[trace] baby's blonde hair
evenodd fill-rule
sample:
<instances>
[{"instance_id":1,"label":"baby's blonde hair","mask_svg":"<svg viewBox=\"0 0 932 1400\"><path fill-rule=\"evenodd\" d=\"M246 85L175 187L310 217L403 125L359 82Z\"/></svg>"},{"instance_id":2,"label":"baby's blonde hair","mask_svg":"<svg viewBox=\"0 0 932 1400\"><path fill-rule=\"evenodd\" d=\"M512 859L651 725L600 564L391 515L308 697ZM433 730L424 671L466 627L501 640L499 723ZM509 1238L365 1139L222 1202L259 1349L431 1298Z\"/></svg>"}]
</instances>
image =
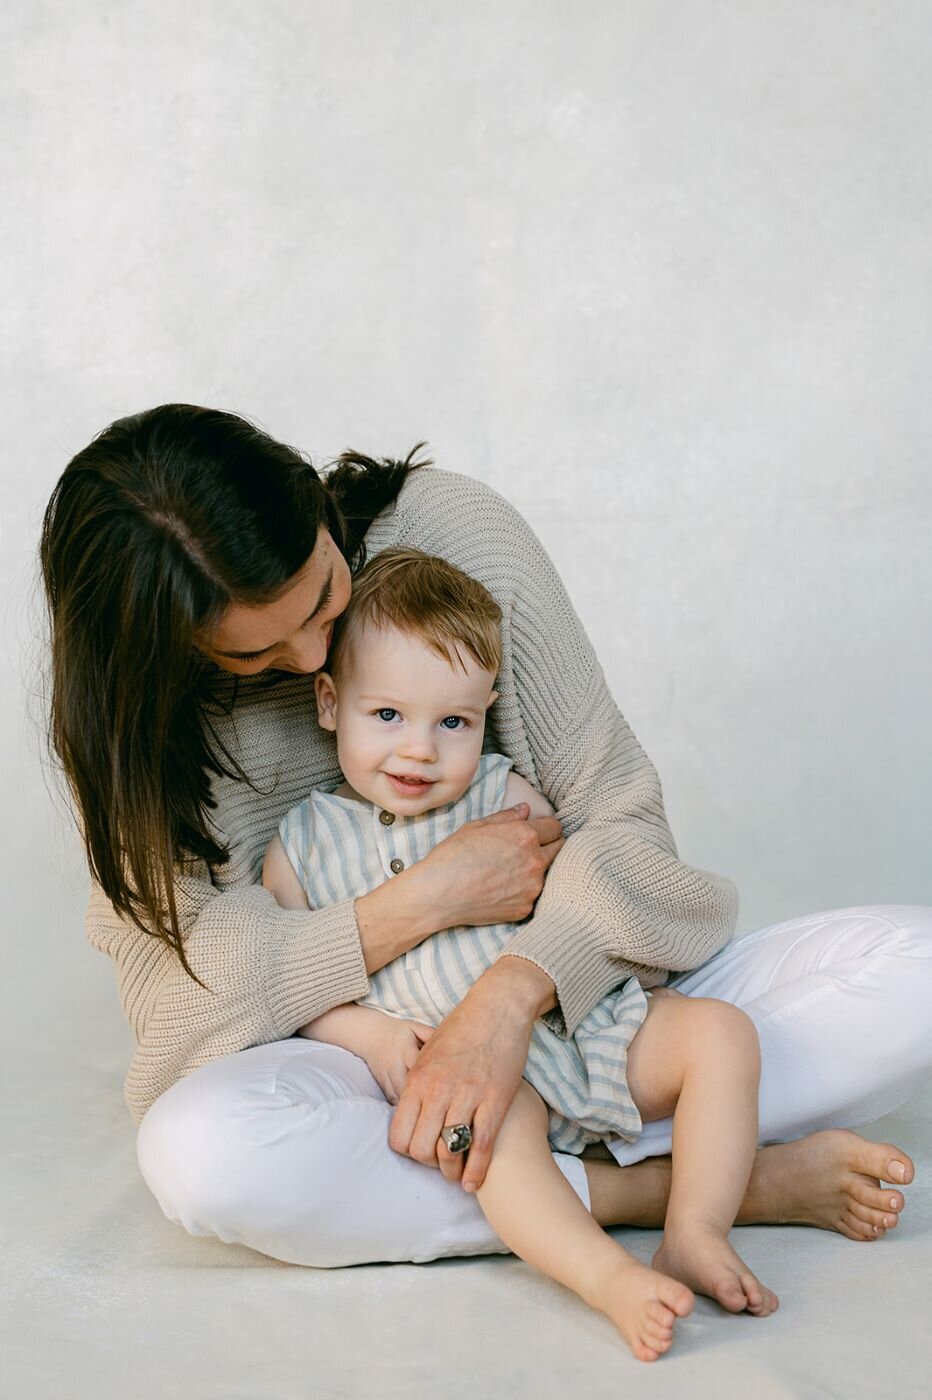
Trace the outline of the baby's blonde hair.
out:
<instances>
[{"instance_id":1,"label":"baby's blonde hair","mask_svg":"<svg viewBox=\"0 0 932 1400\"><path fill-rule=\"evenodd\" d=\"M452 666L463 666L455 645L460 645L484 669L497 676L501 663L501 609L485 586L442 559L413 548L392 547L378 553L354 579L349 605L337 622L331 647L324 669L337 680L340 667L346 665L347 649L355 633L367 624L382 629L394 629L418 637Z\"/></svg>"}]
</instances>

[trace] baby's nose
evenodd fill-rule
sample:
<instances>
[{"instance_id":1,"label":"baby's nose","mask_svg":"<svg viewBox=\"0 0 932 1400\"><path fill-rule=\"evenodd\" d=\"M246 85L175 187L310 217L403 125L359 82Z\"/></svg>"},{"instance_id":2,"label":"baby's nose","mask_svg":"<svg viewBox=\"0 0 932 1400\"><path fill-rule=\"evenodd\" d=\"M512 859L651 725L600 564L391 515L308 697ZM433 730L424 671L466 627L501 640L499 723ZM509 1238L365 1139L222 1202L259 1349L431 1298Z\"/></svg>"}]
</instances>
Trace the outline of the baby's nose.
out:
<instances>
[{"instance_id":1,"label":"baby's nose","mask_svg":"<svg viewBox=\"0 0 932 1400\"><path fill-rule=\"evenodd\" d=\"M426 762L436 761L436 746L433 738L430 734L410 728L405 735L398 751L403 755Z\"/></svg>"}]
</instances>

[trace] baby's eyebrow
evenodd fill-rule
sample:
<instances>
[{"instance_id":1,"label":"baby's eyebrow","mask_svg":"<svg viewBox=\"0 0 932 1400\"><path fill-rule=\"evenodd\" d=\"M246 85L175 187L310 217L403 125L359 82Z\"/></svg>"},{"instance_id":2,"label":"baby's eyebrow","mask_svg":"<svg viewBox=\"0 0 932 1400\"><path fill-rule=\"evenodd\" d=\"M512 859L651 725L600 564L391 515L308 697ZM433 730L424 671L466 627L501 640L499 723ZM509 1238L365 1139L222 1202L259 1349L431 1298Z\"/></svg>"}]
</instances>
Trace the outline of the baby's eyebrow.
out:
<instances>
[{"instance_id":1,"label":"baby's eyebrow","mask_svg":"<svg viewBox=\"0 0 932 1400\"><path fill-rule=\"evenodd\" d=\"M361 694L358 699L364 703L378 703L387 708L405 709L405 702L384 695L376 694ZM477 716L485 712L479 708L469 705L457 705L444 713L449 714L460 714Z\"/></svg>"}]
</instances>

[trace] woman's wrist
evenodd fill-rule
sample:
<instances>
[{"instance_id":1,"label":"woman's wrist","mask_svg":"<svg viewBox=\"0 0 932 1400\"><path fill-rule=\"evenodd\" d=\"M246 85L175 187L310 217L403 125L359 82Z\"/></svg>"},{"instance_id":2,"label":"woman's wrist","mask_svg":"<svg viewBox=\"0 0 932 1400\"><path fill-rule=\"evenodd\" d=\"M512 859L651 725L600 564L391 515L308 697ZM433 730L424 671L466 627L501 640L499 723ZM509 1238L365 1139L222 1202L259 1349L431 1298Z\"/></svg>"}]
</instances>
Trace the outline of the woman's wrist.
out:
<instances>
[{"instance_id":1,"label":"woman's wrist","mask_svg":"<svg viewBox=\"0 0 932 1400\"><path fill-rule=\"evenodd\" d=\"M430 897L431 883L424 880L420 869L414 867L409 871L403 872L355 901L355 914L367 973L371 974L414 947L425 938L450 925L438 921L438 904L435 898Z\"/></svg>"},{"instance_id":2,"label":"woman's wrist","mask_svg":"<svg viewBox=\"0 0 932 1400\"><path fill-rule=\"evenodd\" d=\"M485 985L485 990L490 993L494 991L502 995L512 1015L519 1014L530 1024L557 1005L555 984L552 978L538 965L523 957L504 954L481 975L474 987Z\"/></svg>"}]
</instances>

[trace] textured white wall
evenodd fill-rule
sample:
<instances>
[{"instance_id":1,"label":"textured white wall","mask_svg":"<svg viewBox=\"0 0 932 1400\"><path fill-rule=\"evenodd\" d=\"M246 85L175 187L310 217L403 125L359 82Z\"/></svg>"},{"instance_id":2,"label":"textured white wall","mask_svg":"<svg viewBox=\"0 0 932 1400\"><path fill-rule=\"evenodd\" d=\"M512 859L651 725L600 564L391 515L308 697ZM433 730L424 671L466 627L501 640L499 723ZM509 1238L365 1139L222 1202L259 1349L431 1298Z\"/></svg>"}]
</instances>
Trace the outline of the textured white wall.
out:
<instances>
[{"instance_id":1,"label":"textured white wall","mask_svg":"<svg viewBox=\"0 0 932 1400\"><path fill-rule=\"evenodd\" d=\"M2 692L5 965L18 1019L36 1023L29 991L52 965L63 1002L93 997L112 1014L109 970L81 942L84 877L74 835L52 814L19 681L30 676L30 577L41 509L66 460L111 418L168 399L209 403L251 414L273 433L324 458L347 446L396 454L426 436L439 464L486 479L523 509L557 560L623 709L658 767L682 856L735 878L742 895L741 929L835 903L932 900L930 865L930 429L932 11L926 0L715 3L386 2L7 0L0 21L5 74L0 152L4 342L3 615L9 683Z\"/></svg>"}]
</instances>

